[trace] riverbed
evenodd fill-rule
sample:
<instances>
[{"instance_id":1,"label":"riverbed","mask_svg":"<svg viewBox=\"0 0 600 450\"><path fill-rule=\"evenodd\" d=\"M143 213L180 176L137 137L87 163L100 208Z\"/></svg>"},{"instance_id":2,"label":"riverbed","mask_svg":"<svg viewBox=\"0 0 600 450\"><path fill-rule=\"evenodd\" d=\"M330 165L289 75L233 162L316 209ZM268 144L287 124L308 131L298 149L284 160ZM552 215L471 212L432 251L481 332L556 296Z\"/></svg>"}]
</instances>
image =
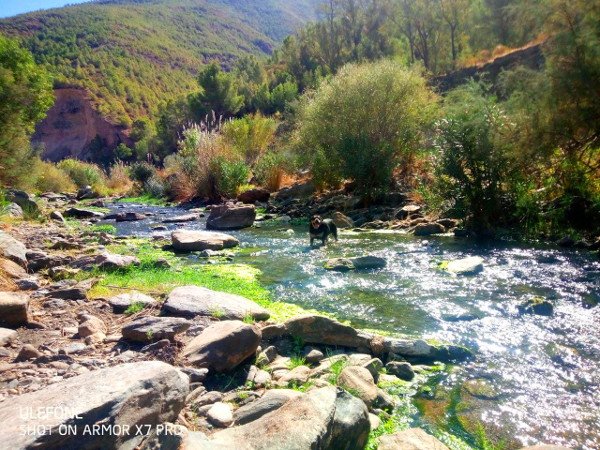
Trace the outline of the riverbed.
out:
<instances>
[{"instance_id":1,"label":"riverbed","mask_svg":"<svg viewBox=\"0 0 600 450\"><path fill-rule=\"evenodd\" d=\"M272 220L261 223L260 227L232 232L240 241L243 251L234 257L234 262L252 265L263 272L261 280L272 293L274 299L333 314L357 327L380 330L395 334L443 340L467 346L476 352L475 359L445 373L434 391L418 399L419 412L413 420L430 425L469 428L481 422L493 437L504 440L508 448L542 442L589 450L600 448L600 305L600 260L588 251L560 249L546 245L496 242L483 245L450 236L439 236L423 239L400 232L360 232L342 231L338 242L323 248L309 248L307 226ZM165 218L183 214L178 208L122 205L113 209L156 214L146 221L117 223L118 235L152 236L151 228ZM340 273L323 270L323 261L337 256L360 256L368 254L386 258L387 268L374 271ZM484 259L484 271L477 276L453 277L439 267L441 262L477 255ZM519 315L517 307L534 296L550 300L554 306L553 316ZM177 228L205 229L204 220L182 225L168 225L170 231Z\"/></svg>"}]
</instances>

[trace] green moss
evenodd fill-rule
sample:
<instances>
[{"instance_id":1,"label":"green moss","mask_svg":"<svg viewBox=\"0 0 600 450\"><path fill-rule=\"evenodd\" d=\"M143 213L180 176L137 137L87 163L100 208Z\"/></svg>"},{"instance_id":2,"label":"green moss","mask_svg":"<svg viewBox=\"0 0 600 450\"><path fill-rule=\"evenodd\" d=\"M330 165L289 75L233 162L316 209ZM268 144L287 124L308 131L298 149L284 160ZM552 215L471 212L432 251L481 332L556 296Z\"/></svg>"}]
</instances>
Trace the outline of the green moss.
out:
<instances>
[{"instance_id":1,"label":"green moss","mask_svg":"<svg viewBox=\"0 0 600 450\"><path fill-rule=\"evenodd\" d=\"M99 225L94 225L89 228L90 233L91 232L98 233L117 234L117 230L114 225L106 224L103 224Z\"/></svg>"}]
</instances>

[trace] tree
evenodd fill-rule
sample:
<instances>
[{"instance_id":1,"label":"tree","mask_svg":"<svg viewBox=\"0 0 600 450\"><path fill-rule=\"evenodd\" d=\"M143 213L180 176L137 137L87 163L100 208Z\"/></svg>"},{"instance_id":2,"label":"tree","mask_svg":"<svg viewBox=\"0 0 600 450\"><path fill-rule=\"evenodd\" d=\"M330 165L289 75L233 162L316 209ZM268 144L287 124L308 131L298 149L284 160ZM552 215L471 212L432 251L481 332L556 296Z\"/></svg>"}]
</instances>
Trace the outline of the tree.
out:
<instances>
[{"instance_id":1,"label":"tree","mask_svg":"<svg viewBox=\"0 0 600 450\"><path fill-rule=\"evenodd\" d=\"M190 96L190 108L196 119L200 121L204 119L206 115L214 113L217 117L229 117L234 115L239 112L243 105L243 96L239 95L234 75L223 72L219 65L215 61L202 70L198 77L198 81L200 88L199 92Z\"/></svg>"},{"instance_id":2,"label":"tree","mask_svg":"<svg viewBox=\"0 0 600 450\"><path fill-rule=\"evenodd\" d=\"M20 47L17 41L0 36L0 183L4 185L13 185L18 184L29 170L28 160L32 155L28 137L33 133L36 124L45 117L47 111L52 105L54 101L51 78L44 69L36 65L30 52Z\"/></svg>"},{"instance_id":3,"label":"tree","mask_svg":"<svg viewBox=\"0 0 600 450\"><path fill-rule=\"evenodd\" d=\"M344 66L336 76L321 85L314 95L304 94L295 144L303 159L312 170L317 182L327 185L333 185L346 178L352 179L368 199L389 188L392 182L393 171L398 167L406 168L422 145L425 131L431 123L436 107L436 98L426 85L424 78L417 71L409 70L392 61L382 61L374 63Z\"/></svg>"}]
</instances>

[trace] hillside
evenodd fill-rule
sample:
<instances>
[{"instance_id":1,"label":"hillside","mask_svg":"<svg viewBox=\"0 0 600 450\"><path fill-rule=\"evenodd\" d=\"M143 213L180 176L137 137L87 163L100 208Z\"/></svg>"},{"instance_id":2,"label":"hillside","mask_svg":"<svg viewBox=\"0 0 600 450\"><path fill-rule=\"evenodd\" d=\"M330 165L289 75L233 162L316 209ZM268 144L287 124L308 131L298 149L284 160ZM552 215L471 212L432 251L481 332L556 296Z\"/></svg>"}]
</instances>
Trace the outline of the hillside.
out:
<instances>
[{"instance_id":1,"label":"hillside","mask_svg":"<svg viewBox=\"0 0 600 450\"><path fill-rule=\"evenodd\" d=\"M102 0L94 2L22 15L0 21L0 33L21 38L26 46L32 51L38 63L45 64L54 76L56 88L85 88L94 109L114 123L128 125L132 118L147 114L153 114L160 102L191 91L196 85L194 78L200 66L206 61L217 59L227 66L241 55L265 56L289 33L314 17L316 0Z\"/></svg>"}]
</instances>

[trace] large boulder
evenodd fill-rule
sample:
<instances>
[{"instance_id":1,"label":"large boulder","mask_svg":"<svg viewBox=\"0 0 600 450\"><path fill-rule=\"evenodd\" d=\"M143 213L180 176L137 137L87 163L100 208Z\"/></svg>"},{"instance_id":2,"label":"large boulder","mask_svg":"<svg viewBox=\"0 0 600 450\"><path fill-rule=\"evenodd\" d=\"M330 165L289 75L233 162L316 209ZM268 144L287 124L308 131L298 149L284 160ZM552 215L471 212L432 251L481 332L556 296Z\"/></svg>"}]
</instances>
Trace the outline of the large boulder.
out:
<instances>
[{"instance_id":1,"label":"large boulder","mask_svg":"<svg viewBox=\"0 0 600 450\"><path fill-rule=\"evenodd\" d=\"M416 236L429 236L435 234L441 234L446 232L446 228L442 225L438 223L419 223L414 227L413 234Z\"/></svg>"},{"instance_id":2,"label":"large boulder","mask_svg":"<svg viewBox=\"0 0 600 450\"><path fill-rule=\"evenodd\" d=\"M212 369L219 372L226 372L236 367L246 359L255 354L261 339L261 332L256 326L247 324L240 321L222 321L210 326L185 346L182 352L182 357L188 363L196 367Z\"/></svg>"},{"instance_id":3,"label":"large boulder","mask_svg":"<svg viewBox=\"0 0 600 450\"><path fill-rule=\"evenodd\" d=\"M333 319L327 317L314 315L303 315L288 320L285 324L285 332L292 336L301 338L306 343L348 347L355 348L369 348L371 340L374 336L357 330L350 326L342 324Z\"/></svg>"},{"instance_id":4,"label":"large boulder","mask_svg":"<svg viewBox=\"0 0 600 450\"><path fill-rule=\"evenodd\" d=\"M249 423L214 433L208 440L197 440L192 448L200 450L210 449L279 450L317 449L322 450L359 450L365 447L370 429L368 416L365 405L359 400L353 401L341 390L331 386L313 390L302 396L287 402L277 410Z\"/></svg>"},{"instance_id":5,"label":"large boulder","mask_svg":"<svg viewBox=\"0 0 600 450\"><path fill-rule=\"evenodd\" d=\"M27 277L27 273L25 269L20 265L10 260L0 257L0 274L3 274L8 277L14 279L19 279Z\"/></svg>"},{"instance_id":6,"label":"large boulder","mask_svg":"<svg viewBox=\"0 0 600 450\"><path fill-rule=\"evenodd\" d=\"M206 225L207 229L220 230L233 230L245 228L252 226L256 217L256 208L252 205L240 205L226 204L224 205L216 206L211 209Z\"/></svg>"},{"instance_id":7,"label":"large boulder","mask_svg":"<svg viewBox=\"0 0 600 450\"><path fill-rule=\"evenodd\" d=\"M420 428L413 428L393 434L380 437L378 449L381 450L449 450L447 446L434 437L428 434Z\"/></svg>"},{"instance_id":8,"label":"large boulder","mask_svg":"<svg viewBox=\"0 0 600 450\"><path fill-rule=\"evenodd\" d=\"M122 336L126 339L133 341L144 343L158 341L164 339L168 339L172 340L177 334L184 332L191 326L191 322L185 319L170 317L163 317L147 316L135 320L122 328Z\"/></svg>"},{"instance_id":9,"label":"large boulder","mask_svg":"<svg viewBox=\"0 0 600 450\"><path fill-rule=\"evenodd\" d=\"M468 257L462 259L450 261L446 266L446 270L451 273L458 275L474 275L484 270L483 259L480 257Z\"/></svg>"},{"instance_id":10,"label":"large boulder","mask_svg":"<svg viewBox=\"0 0 600 450\"><path fill-rule=\"evenodd\" d=\"M0 292L0 325L14 328L28 324L28 316L29 296L23 293L9 292Z\"/></svg>"},{"instance_id":11,"label":"large boulder","mask_svg":"<svg viewBox=\"0 0 600 450\"><path fill-rule=\"evenodd\" d=\"M234 414L235 425L242 425L258 419L266 414L279 408L290 400L297 398L304 395L297 391L289 389L274 389L270 390L267 390L264 395L260 398L237 409Z\"/></svg>"},{"instance_id":12,"label":"large boulder","mask_svg":"<svg viewBox=\"0 0 600 450\"><path fill-rule=\"evenodd\" d=\"M438 361L447 362L463 360L473 356L471 351L466 348L459 346L447 344L438 344L432 345L423 340L417 340L390 338L386 337L383 341L383 348L385 352L401 357L409 361L418 362L425 362Z\"/></svg>"},{"instance_id":13,"label":"large boulder","mask_svg":"<svg viewBox=\"0 0 600 450\"><path fill-rule=\"evenodd\" d=\"M324 269L328 270L344 272L352 270L372 270L385 268L387 263L384 258L367 255L367 256L348 258L336 258L328 260L324 265Z\"/></svg>"},{"instance_id":14,"label":"large boulder","mask_svg":"<svg viewBox=\"0 0 600 450\"><path fill-rule=\"evenodd\" d=\"M263 203L268 201L270 197L270 193L267 189L258 187L260 188L256 188L250 189L238 195L238 200L243 203L249 204L253 204L256 202L263 202Z\"/></svg>"},{"instance_id":15,"label":"large boulder","mask_svg":"<svg viewBox=\"0 0 600 450\"><path fill-rule=\"evenodd\" d=\"M132 256L112 254L107 252L99 255L85 256L76 260L71 263L71 267L84 270L92 270L98 268L105 270L112 270L125 269L130 267L139 265L140 261L136 257Z\"/></svg>"},{"instance_id":16,"label":"large boulder","mask_svg":"<svg viewBox=\"0 0 600 450\"><path fill-rule=\"evenodd\" d=\"M147 219L147 218L148 217L143 214L134 212L123 212L125 213L120 213L115 216L116 223L117 222L128 222L141 221Z\"/></svg>"},{"instance_id":17,"label":"large boulder","mask_svg":"<svg viewBox=\"0 0 600 450\"><path fill-rule=\"evenodd\" d=\"M163 310L169 314L186 317L205 316L229 320L242 320L247 317L251 317L256 320L267 320L270 316L269 312L252 301L244 297L238 295L215 291L203 287L195 286L183 286L172 290L163 306Z\"/></svg>"},{"instance_id":18,"label":"large boulder","mask_svg":"<svg viewBox=\"0 0 600 450\"><path fill-rule=\"evenodd\" d=\"M26 268L27 262L27 249L25 245L8 234L4 232L0 231L0 255L17 263Z\"/></svg>"},{"instance_id":19,"label":"large boulder","mask_svg":"<svg viewBox=\"0 0 600 450\"><path fill-rule=\"evenodd\" d=\"M149 430L162 423L175 421L184 405L189 388L189 380L182 372L163 362L148 361L120 365L87 373L49 386L41 390L21 395L0 404L0 430L3 448L19 449L32 448L59 449L133 449L139 444ZM41 430L46 432L22 433L30 429Z\"/></svg>"},{"instance_id":20,"label":"large boulder","mask_svg":"<svg viewBox=\"0 0 600 450\"><path fill-rule=\"evenodd\" d=\"M23 191L11 189L5 192L5 197L7 201L17 204L21 209L21 215L24 211L30 214L35 215L39 214L39 207L35 200L33 196Z\"/></svg>"},{"instance_id":21,"label":"large boulder","mask_svg":"<svg viewBox=\"0 0 600 450\"><path fill-rule=\"evenodd\" d=\"M181 230L175 231L171 234L173 248L178 251L183 251L187 252L209 250L222 250L226 248L231 248L239 245L239 241L232 236L222 233L186 230Z\"/></svg>"},{"instance_id":22,"label":"large boulder","mask_svg":"<svg viewBox=\"0 0 600 450\"><path fill-rule=\"evenodd\" d=\"M11 203L6 206L4 210L7 215L11 217L18 218L23 218L24 216L24 212L22 208L16 203Z\"/></svg>"},{"instance_id":23,"label":"large boulder","mask_svg":"<svg viewBox=\"0 0 600 450\"><path fill-rule=\"evenodd\" d=\"M332 220L335 225L339 228L353 228L354 226L354 221L349 217L338 211L339 212L335 212L332 216Z\"/></svg>"},{"instance_id":24,"label":"large boulder","mask_svg":"<svg viewBox=\"0 0 600 450\"><path fill-rule=\"evenodd\" d=\"M378 390L373 377L369 370L363 367L357 366L348 366L342 370L338 378L338 385L346 389L351 392L363 401L367 406L371 407L376 402L378 395Z\"/></svg>"}]
</instances>

